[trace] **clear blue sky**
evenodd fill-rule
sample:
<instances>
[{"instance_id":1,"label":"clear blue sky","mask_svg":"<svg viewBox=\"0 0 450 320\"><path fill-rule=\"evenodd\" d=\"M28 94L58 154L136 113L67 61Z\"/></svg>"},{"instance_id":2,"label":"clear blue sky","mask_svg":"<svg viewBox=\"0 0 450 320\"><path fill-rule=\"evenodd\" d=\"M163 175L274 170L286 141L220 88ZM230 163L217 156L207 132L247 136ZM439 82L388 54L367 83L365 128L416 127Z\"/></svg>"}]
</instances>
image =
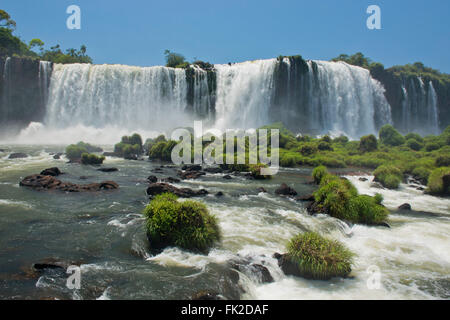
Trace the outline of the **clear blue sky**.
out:
<instances>
[{"instance_id":1,"label":"clear blue sky","mask_svg":"<svg viewBox=\"0 0 450 320\"><path fill-rule=\"evenodd\" d=\"M10 13L17 23L16 34L26 41L36 38L42 39L48 47L58 43L64 48L86 45L94 63L115 63L145 66L164 64L164 49L184 54L188 60L196 58L214 63L223 63L276 57L281 54L286 55L300 54L307 59L330 59L342 53L354 53L360 51L373 60L382 62L386 66L421 61L427 65L450 74L450 0L311 0L273 1L257 0L253 1L215 0L168 1L138 0L119 1L114 0L1 0L0 8ZM80 5L82 15L82 30L67 30L66 25L66 8L72 4ZM368 30L366 26L366 8L372 4L380 5L382 14L382 30Z\"/></svg>"}]
</instances>

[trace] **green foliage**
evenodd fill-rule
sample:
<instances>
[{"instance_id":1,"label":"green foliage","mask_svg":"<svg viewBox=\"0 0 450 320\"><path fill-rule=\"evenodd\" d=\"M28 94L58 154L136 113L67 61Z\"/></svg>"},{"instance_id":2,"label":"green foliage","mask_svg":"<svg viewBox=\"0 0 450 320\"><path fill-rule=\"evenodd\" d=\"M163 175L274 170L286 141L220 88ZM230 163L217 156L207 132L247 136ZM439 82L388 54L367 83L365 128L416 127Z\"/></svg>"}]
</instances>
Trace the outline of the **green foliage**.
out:
<instances>
[{"instance_id":1,"label":"green foliage","mask_svg":"<svg viewBox=\"0 0 450 320\"><path fill-rule=\"evenodd\" d=\"M435 163L436 167L446 167L450 166L450 155L441 155L436 158Z\"/></svg>"},{"instance_id":2,"label":"green foliage","mask_svg":"<svg viewBox=\"0 0 450 320\"><path fill-rule=\"evenodd\" d=\"M77 145L78 147L86 149L88 153L99 152L103 152L103 149L101 148L82 141L81 141L77 143Z\"/></svg>"},{"instance_id":3,"label":"green foliage","mask_svg":"<svg viewBox=\"0 0 450 320\"><path fill-rule=\"evenodd\" d=\"M81 159L83 153L89 153L87 149L85 147L73 144L71 145L67 146L65 151L66 153L67 158L71 161L76 161Z\"/></svg>"},{"instance_id":4,"label":"green foliage","mask_svg":"<svg viewBox=\"0 0 450 320\"><path fill-rule=\"evenodd\" d=\"M397 146L401 145L405 143L405 139L393 126L389 125L384 125L380 130L379 134L380 142L384 144L390 146Z\"/></svg>"},{"instance_id":5,"label":"green foliage","mask_svg":"<svg viewBox=\"0 0 450 320\"><path fill-rule=\"evenodd\" d=\"M314 181L316 184L320 184L321 181L323 177L329 174L327 168L324 166L319 166L315 168L314 167L312 174Z\"/></svg>"},{"instance_id":6,"label":"green foliage","mask_svg":"<svg viewBox=\"0 0 450 320\"><path fill-rule=\"evenodd\" d=\"M339 61L343 61L349 64L366 68L369 68L370 63L371 63L370 59L366 57L360 52L350 56L346 54L342 54L331 60L335 62Z\"/></svg>"},{"instance_id":7,"label":"green foliage","mask_svg":"<svg viewBox=\"0 0 450 320\"><path fill-rule=\"evenodd\" d=\"M344 144L344 145L348 142L349 142L348 136L347 138L345 135L342 135L338 137L332 140L334 141L332 142L337 143Z\"/></svg>"},{"instance_id":8,"label":"green foliage","mask_svg":"<svg viewBox=\"0 0 450 320\"><path fill-rule=\"evenodd\" d=\"M143 150L142 139L139 134L136 133L130 136L124 136L121 138L121 142L116 144L114 148L114 153L126 159L136 159L136 157L142 154Z\"/></svg>"},{"instance_id":9,"label":"green foliage","mask_svg":"<svg viewBox=\"0 0 450 320\"><path fill-rule=\"evenodd\" d=\"M170 161L173 148L177 145L177 142L172 140L168 140L170 141L160 141L153 145L150 150L148 155L150 159L157 159L165 161Z\"/></svg>"},{"instance_id":10,"label":"green foliage","mask_svg":"<svg viewBox=\"0 0 450 320\"><path fill-rule=\"evenodd\" d=\"M389 189L397 189L403 178L403 174L402 174L401 170L394 166L390 165L382 165L375 170L373 174L374 174L375 178L374 180L381 183L383 186Z\"/></svg>"},{"instance_id":11,"label":"green foliage","mask_svg":"<svg viewBox=\"0 0 450 320\"><path fill-rule=\"evenodd\" d=\"M261 173L261 169L264 168L268 168L268 166L264 164L259 163L257 164L252 164L248 165L249 170L253 178L261 180L264 179L270 179L273 177L270 175L262 175Z\"/></svg>"},{"instance_id":12,"label":"green foliage","mask_svg":"<svg viewBox=\"0 0 450 320\"><path fill-rule=\"evenodd\" d=\"M194 251L207 252L216 242L220 241L221 235L219 227L216 218L210 214L206 206L202 203L195 201L178 201L175 195L166 193L155 197L147 206L143 213L146 220L146 228L151 247L155 249L160 249L169 246L176 246L185 249Z\"/></svg>"},{"instance_id":13,"label":"green foliage","mask_svg":"<svg viewBox=\"0 0 450 320\"><path fill-rule=\"evenodd\" d=\"M345 277L351 272L351 268L353 261L354 254L350 251L342 244L335 240L330 240L323 237L316 233L308 232L294 237L289 243L287 247L287 258L297 266L299 274L304 277L309 279L326 280L336 277Z\"/></svg>"},{"instance_id":14,"label":"green foliage","mask_svg":"<svg viewBox=\"0 0 450 320\"><path fill-rule=\"evenodd\" d=\"M417 141L421 143L425 142L424 141L424 140L419 134L415 133L407 133L409 134L405 135L405 139L408 140L412 139Z\"/></svg>"},{"instance_id":15,"label":"green foliage","mask_svg":"<svg viewBox=\"0 0 450 320\"><path fill-rule=\"evenodd\" d=\"M0 10L0 27L10 29L15 29L16 27L16 23L15 21L11 19L11 17L6 11L2 10Z\"/></svg>"},{"instance_id":16,"label":"green foliage","mask_svg":"<svg viewBox=\"0 0 450 320\"><path fill-rule=\"evenodd\" d=\"M175 53L165 49L164 56L165 54L166 64L167 67L178 68L185 68L189 66L189 63L186 61L184 56L178 53Z\"/></svg>"},{"instance_id":17,"label":"green foliage","mask_svg":"<svg viewBox=\"0 0 450 320\"><path fill-rule=\"evenodd\" d=\"M412 174L415 179L420 181L422 184L426 185L428 181L429 176L431 172L430 170L424 167L417 167L413 169Z\"/></svg>"},{"instance_id":18,"label":"green foliage","mask_svg":"<svg viewBox=\"0 0 450 320\"><path fill-rule=\"evenodd\" d=\"M105 157L103 156L97 156L94 154L83 153L81 156L81 163L85 165L98 165L102 164L105 159Z\"/></svg>"},{"instance_id":19,"label":"green foliage","mask_svg":"<svg viewBox=\"0 0 450 320\"><path fill-rule=\"evenodd\" d=\"M373 197L363 195L359 195L356 189L347 179L341 178L331 174L327 174L322 168L316 168L313 172L314 181L320 181L320 187L314 194L315 200L318 207L326 213L336 218L346 220L355 223L370 224L378 224L386 220L389 211L380 204L383 200L381 195L377 195Z\"/></svg>"},{"instance_id":20,"label":"green foliage","mask_svg":"<svg viewBox=\"0 0 450 320\"><path fill-rule=\"evenodd\" d=\"M424 145L420 142L418 140L414 139L411 138L406 141L406 144L411 150L418 151L422 149Z\"/></svg>"},{"instance_id":21,"label":"green foliage","mask_svg":"<svg viewBox=\"0 0 450 320\"><path fill-rule=\"evenodd\" d=\"M324 151L333 151L333 149L330 143L325 141L320 141L317 147L319 150Z\"/></svg>"},{"instance_id":22,"label":"green foliage","mask_svg":"<svg viewBox=\"0 0 450 320\"><path fill-rule=\"evenodd\" d=\"M425 145L425 148L428 153L429 152L440 149L440 145L438 143L432 142L430 142Z\"/></svg>"},{"instance_id":23,"label":"green foliage","mask_svg":"<svg viewBox=\"0 0 450 320\"><path fill-rule=\"evenodd\" d=\"M314 145L316 144L308 143L306 144L305 144L301 147L300 152L302 155L307 156L311 155L317 152L317 147Z\"/></svg>"},{"instance_id":24,"label":"green foliage","mask_svg":"<svg viewBox=\"0 0 450 320\"><path fill-rule=\"evenodd\" d=\"M359 150L364 153L365 152L370 152L374 151L378 149L378 144L377 140L375 136L371 134L372 135L369 135L361 137L360 141Z\"/></svg>"},{"instance_id":25,"label":"green foliage","mask_svg":"<svg viewBox=\"0 0 450 320\"><path fill-rule=\"evenodd\" d=\"M444 195L449 196L450 194L450 189L449 178L447 178L447 185L445 185L444 180L444 176L449 176L450 174L450 167L441 167L443 168L438 168L432 171L428 179L427 192L434 195Z\"/></svg>"}]
</instances>

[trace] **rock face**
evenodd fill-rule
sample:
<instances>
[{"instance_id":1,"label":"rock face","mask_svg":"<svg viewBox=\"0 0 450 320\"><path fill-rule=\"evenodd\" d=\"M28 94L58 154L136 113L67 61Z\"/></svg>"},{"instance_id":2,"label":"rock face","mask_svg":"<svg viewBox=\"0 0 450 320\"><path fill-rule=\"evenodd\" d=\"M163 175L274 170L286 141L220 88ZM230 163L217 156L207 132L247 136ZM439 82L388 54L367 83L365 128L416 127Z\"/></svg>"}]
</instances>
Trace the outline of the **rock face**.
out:
<instances>
[{"instance_id":1,"label":"rock face","mask_svg":"<svg viewBox=\"0 0 450 320\"><path fill-rule=\"evenodd\" d=\"M168 192L172 193L178 196L179 197L186 198L199 196L203 196L209 193L206 190L202 189L198 190L194 190L187 188L178 188L169 184L165 183L151 183L147 189L147 194L151 196L153 196L161 194Z\"/></svg>"},{"instance_id":2,"label":"rock face","mask_svg":"<svg viewBox=\"0 0 450 320\"><path fill-rule=\"evenodd\" d=\"M275 194L289 196L296 196L297 194L297 192L295 190L284 183L279 187L279 188L275 190Z\"/></svg>"},{"instance_id":3,"label":"rock face","mask_svg":"<svg viewBox=\"0 0 450 320\"><path fill-rule=\"evenodd\" d=\"M300 275L299 270L295 264L296 263L291 262L287 255L288 254L282 254L276 253L272 256L278 260L278 264L282 270L286 275L292 275L302 277L305 276L301 274Z\"/></svg>"},{"instance_id":4,"label":"rock face","mask_svg":"<svg viewBox=\"0 0 450 320\"><path fill-rule=\"evenodd\" d=\"M69 192L93 192L105 190L113 190L119 188L118 184L112 181L106 181L99 183L95 183L83 185L80 185L68 182L63 182L50 175L35 174L24 178L19 185L23 187L28 187L33 189L37 191L52 191L50 190Z\"/></svg>"},{"instance_id":5,"label":"rock face","mask_svg":"<svg viewBox=\"0 0 450 320\"><path fill-rule=\"evenodd\" d=\"M28 155L24 153L13 153L9 155L9 159L13 159L26 158L28 157Z\"/></svg>"}]
</instances>

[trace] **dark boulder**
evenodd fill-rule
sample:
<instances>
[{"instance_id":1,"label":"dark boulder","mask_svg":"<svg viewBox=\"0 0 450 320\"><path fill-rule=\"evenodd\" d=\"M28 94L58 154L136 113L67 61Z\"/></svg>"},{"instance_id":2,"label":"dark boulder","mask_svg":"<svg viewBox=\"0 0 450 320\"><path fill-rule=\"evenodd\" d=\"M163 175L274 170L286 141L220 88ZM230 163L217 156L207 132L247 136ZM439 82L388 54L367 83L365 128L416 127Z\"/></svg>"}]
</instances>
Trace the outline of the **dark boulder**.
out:
<instances>
[{"instance_id":1,"label":"dark boulder","mask_svg":"<svg viewBox=\"0 0 450 320\"><path fill-rule=\"evenodd\" d=\"M223 179L226 179L229 180L233 178L229 175L225 175L224 177L223 175Z\"/></svg>"},{"instance_id":2,"label":"dark boulder","mask_svg":"<svg viewBox=\"0 0 450 320\"><path fill-rule=\"evenodd\" d=\"M63 182L57 179L53 176L47 175L39 175L35 174L30 176L25 177L19 184L20 186L25 187L31 188L38 191L48 191L52 190L56 191L73 192L93 192L105 190L113 190L119 188L118 184L112 181L106 181L99 183L95 183L84 185L80 185L68 182Z\"/></svg>"},{"instance_id":3,"label":"dark boulder","mask_svg":"<svg viewBox=\"0 0 450 320\"><path fill-rule=\"evenodd\" d=\"M147 194L151 196L162 194L167 192L172 193L180 197L185 198L200 196L203 196L209 193L204 189L196 190L191 189L187 188L178 188L172 185L165 183L151 183L147 189Z\"/></svg>"},{"instance_id":4,"label":"dark boulder","mask_svg":"<svg viewBox=\"0 0 450 320\"><path fill-rule=\"evenodd\" d=\"M243 273L250 277L256 277L260 283L270 283L274 281L272 276L267 268L261 264L257 263L253 263L250 258L242 258L244 259L239 259L228 262L233 270L234 269Z\"/></svg>"},{"instance_id":5,"label":"dark boulder","mask_svg":"<svg viewBox=\"0 0 450 320\"><path fill-rule=\"evenodd\" d=\"M207 301L222 300L219 295L219 294L215 292L205 291L200 291L192 296L191 299L192 300L202 300Z\"/></svg>"},{"instance_id":6,"label":"dark boulder","mask_svg":"<svg viewBox=\"0 0 450 320\"><path fill-rule=\"evenodd\" d=\"M56 153L53 157L53 159L57 160L61 159L61 155L62 157L63 153Z\"/></svg>"},{"instance_id":7,"label":"dark boulder","mask_svg":"<svg viewBox=\"0 0 450 320\"><path fill-rule=\"evenodd\" d=\"M216 193L215 196L220 197L224 195L222 191L220 191Z\"/></svg>"},{"instance_id":8,"label":"dark boulder","mask_svg":"<svg viewBox=\"0 0 450 320\"><path fill-rule=\"evenodd\" d=\"M258 193L267 193L267 190L263 187L259 187L258 189Z\"/></svg>"},{"instance_id":9,"label":"dark boulder","mask_svg":"<svg viewBox=\"0 0 450 320\"><path fill-rule=\"evenodd\" d=\"M219 167L207 167L202 170L208 173L222 173L223 171L224 170Z\"/></svg>"},{"instance_id":10,"label":"dark boulder","mask_svg":"<svg viewBox=\"0 0 450 320\"><path fill-rule=\"evenodd\" d=\"M177 175L178 174L179 175L181 179L185 180L190 179L196 179L206 174L205 172L199 171L178 171Z\"/></svg>"},{"instance_id":11,"label":"dark boulder","mask_svg":"<svg viewBox=\"0 0 450 320\"><path fill-rule=\"evenodd\" d=\"M185 171L201 171L202 169L201 165L183 165L181 169Z\"/></svg>"},{"instance_id":12,"label":"dark boulder","mask_svg":"<svg viewBox=\"0 0 450 320\"><path fill-rule=\"evenodd\" d=\"M358 180L363 182L368 181L368 179L364 177L360 177Z\"/></svg>"},{"instance_id":13,"label":"dark boulder","mask_svg":"<svg viewBox=\"0 0 450 320\"><path fill-rule=\"evenodd\" d=\"M54 176L58 176L62 174L62 172L56 167L52 167L54 168L49 168L44 170L39 174L43 175Z\"/></svg>"},{"instance_id":14,"label":"dark boulder","mask_svg":"<svg viewBox=\"0 0 450 320\"><path fill-rule=\"evenodd\" d=\"M275 194L289 196L296 196L297 194L297 192L295 190L284 183L279 187L279 188L275 190Z\"/></svg>"},{"instance_id":15,"label":"dark boulder","mask_svg":"<svg viewBox=\"0 0 450 320\"><path fill-rule=\"evenodd\" d=\"M450 195L450 174L447 174L442 177L443 182L443 191L444 195Z\"/></svg>"},{"instance_id":16,"label":"dark boulder","mask_svg":"<svg viewBox=\"0 0 450 320\"><path fill-rule=\"evenodd\" d=\"M96 170L107 173L114 172L116 172L120 170L117 168L112 167L108 168L100 168Z\"/></svg>"},{"instance_id":17,"label":"dark boulder","mask_svg":"<svg viewBox=\"0 0 450 320\"><path fill-rule=\"evenodd\" d=\"M175 183L179 183L180 181L181 180L173 177L169 177L161 179L162 182Z\"/></svg>"},{"instance_id":18,"label":"dark boulder","mask_svg":"<svg viewBox=\"0 0 450 320\"><path fill-rule=\"evenodd\" d=\"M400 210L406 210L411 211L412 209L410 204L409 203L405 203L401 205L397 208Z\"/></svg>"},{"instance_id":19,"label":"dark boulder","mask_svg":"<svg viewBox=\"0 0 450 320\"><path fill-rule=\"evenodd\" d=\"M289 259L287 254L283 254L275 253L273 257L278 260L278 264L282 270L284 274L289 275L291 275L303 277L305 275L300 274L297 265L294 263Z\"/></svg>"},{"instance_id":20,"label":"dark boulder","mask_svg":"<svg viewBox=\"0 0 450 320\"><path fill-rule=\"evenodd\" d=\"M296 197L295 200L300 201L315 201L314 195L312 194L308 194L310 195L305 195Z\"/></svg>"},{"instance_id":21,"label":"dark boulder","mask_svg":"<svg viewBox=\"0 0 450 320\"><path fill-rule=\"evenodd\" d=\"M152 175L148 177L147 180L151 183L156 183L158 180L156 176Z\"/></svg>"},{"instance_id":22,"label":"dark boulder","mask_svg":"<svg viewBox=\"0 0 450 320\"><path fill-rule=\"evenodd\" d=\"M28 157L28 155L24 153L12 153L9 155L9 159L13 159L26 158Z\"/></svg>"}]
</instances>

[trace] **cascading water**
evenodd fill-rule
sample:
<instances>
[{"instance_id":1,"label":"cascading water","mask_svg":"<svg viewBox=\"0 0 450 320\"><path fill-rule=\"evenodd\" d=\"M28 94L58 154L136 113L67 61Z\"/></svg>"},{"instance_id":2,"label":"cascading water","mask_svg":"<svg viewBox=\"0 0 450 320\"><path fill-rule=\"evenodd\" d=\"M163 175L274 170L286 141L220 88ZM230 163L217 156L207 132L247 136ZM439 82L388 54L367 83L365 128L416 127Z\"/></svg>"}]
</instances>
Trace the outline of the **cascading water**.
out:
<instances>
[{"instance_id":1,"label":"cascading water","mask_svg":"<svg viewBox=\"0 0 450 320\"><path fill-rule=\"evenodd\" d=\"M403 99L402 100L402 117L401 130L406 133L409 132L416 132L424 135L429 134L439 134L439 116L437 95L432 82L425 83L421 77L414 77L405 80L402 86Z\"/></svg>"}]
</instances>

